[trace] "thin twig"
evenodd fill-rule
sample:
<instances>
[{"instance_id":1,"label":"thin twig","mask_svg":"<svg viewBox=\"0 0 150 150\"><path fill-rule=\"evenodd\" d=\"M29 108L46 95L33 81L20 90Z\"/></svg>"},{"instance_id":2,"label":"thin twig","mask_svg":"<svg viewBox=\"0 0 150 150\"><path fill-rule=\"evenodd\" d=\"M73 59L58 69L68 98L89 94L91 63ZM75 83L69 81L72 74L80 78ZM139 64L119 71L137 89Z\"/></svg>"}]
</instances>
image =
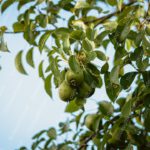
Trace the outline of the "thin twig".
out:
<instances>
[{"instance_id":1,"label":"thin twig","mask_svg":"<svg viewBox=\"0 0 150 150\"><path fill-rule=\"evenodd\" d=\"M94 138L97 134L97 132L94 133L85 140L83 145L80 146L78 150L81 150L86 147L88 142Z\"/></svg>"},{"instance_id":2,"label":"thin twig","mask_svg":"<svg viewBox=\"0 0 150 150\"><path fill-rule=\"evenodd\" d=\"M109 19L114 16L120 13L120 10L117 11L102 17L98 18L94 20L85 22L85 24L94 23L94 22L98 22L95 26L95 27L99 25L101 23L102 23L108 19ZM129 4L123 5L121 12L122 11L123 11L127 5L128 6L129 6L135 3L136 2L138 1L134 0L128 3Z\"/></svg>"},{"instance_id":3,"label":"thin twig","mask_svg":"<svg viewBox=\"0 0 150 150\"><path fill-rule=\"evenodd\" d=\"M16 32L10 31L6 31L3 33L8 34L19 34L25 32L23 31ZM45 32L50 30L37 30L37 32Z\"/></svg>"}]
</instances>

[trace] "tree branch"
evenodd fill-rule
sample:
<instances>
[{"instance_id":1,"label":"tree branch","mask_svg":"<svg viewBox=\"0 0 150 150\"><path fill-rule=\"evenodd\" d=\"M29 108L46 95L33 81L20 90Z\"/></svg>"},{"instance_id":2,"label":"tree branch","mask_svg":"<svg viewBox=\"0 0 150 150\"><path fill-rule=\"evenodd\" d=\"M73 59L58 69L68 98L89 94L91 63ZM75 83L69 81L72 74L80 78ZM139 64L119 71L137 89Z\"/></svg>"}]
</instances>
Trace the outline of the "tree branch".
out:
<instances>
[{"instance_id":1,"label":"tree branch","mask_svg":"<svg viewBox=\"0 0 150 150\"><path fill-rule=\"evenodd\" d=\"M80 146L78 150L81 150L86 147L88 142L94 138L100 131L100 130L96 132L92 134L92 135L85 139L84 143ZM125 124L128 124L134 117L138 116L138 114L130 114L124 121ZM142 103L143 105L143 99L141 98L140 100L136 102L135 106L132 107L132 111L135 111ZM110 120L107 122L105 123L113 124L114 122L115 121L120 118L120 114L116 116L115 116ZM102 127L101 129L103 129Z\"/></svg>"},{"instance_id":2,"label":"tree branch","mask_svg":"<svg viewBox=\"0 0 150 150\"><path fill-rule=\"evenodd\" d=\"M11 31L5 31L4 34L19 34L25 32L23 31L15 32ZM37 30L37 32L45 32L50 30Z\"/></svg>"},{"instance_id":3,"label":"tree branch","mask_svg":"<svg viewBox=\"0 0 150 150\"><path fill-rule=\"evenodd\" d=\"M94 22L98 22L95 26L95 27L99 25L101 23L102 23L108 19L109 19L114 16L120 13L120 10L117 11L102 17L96 19L91 21L86 21L85 24L94 23ZM136 2L138 1L135 0L131 0L128 4L124 5L123 6L121 11L123 11L127 5L128 6L129 6L135 3ZM11 31L7 31L3 33L8 34L19 34L25 32L23 31L15 32ZM36 31L39 32L45 32L49 30L38 30L40 31Z\"/></svg>"},{"instance_id":4,"label":"tree branch","mask_svg":"<svg viewBox=\"0 0 150 150\"><path fill-rule=\"evenodd\" d=\"M133 0L128 3L129 4L123 5L123 6L121 11L119 10L117 11L102 17L96 19L91 21L86 21L85 24L94 23L94 22L98 22L95 26L95 27L99 25L101 23L102 23L108 19L109 19L114 16L118 14L122 11L127 7L125 6L130 6L138 1L135 0Z\"/></svg>"},{"instance_id":5,"label":"tree branch","mask_svg":"<svg viewBox=\"0 0 150 150\"><path fill-rule=\"evenodd\" d=\"M88 142L94 138L97 134L99 132L96 132L94 133L85 140L83 145L80 146L78 150L81 150L86 147Z\"/></svg>"}]
</instances>

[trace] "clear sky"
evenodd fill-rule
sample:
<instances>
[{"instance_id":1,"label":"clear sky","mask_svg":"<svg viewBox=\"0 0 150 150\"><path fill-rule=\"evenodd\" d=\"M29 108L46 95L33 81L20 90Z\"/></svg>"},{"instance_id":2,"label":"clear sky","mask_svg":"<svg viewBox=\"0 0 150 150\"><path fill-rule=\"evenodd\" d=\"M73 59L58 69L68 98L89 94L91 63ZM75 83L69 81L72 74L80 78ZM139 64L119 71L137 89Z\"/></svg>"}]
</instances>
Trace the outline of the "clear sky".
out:
<instances>
[{"instance_id":1,"label":"clear sky","mask_svg":"<svg viewBox=\"0 0 150 150\"><path fill-rule=\"evenodd\" d=\"M70 116L66 113L64 113L64 108L65 110L66 103L60 101L57 94L57 90L54 91L54 100L51 100L44 90L43 82L38 76L37 68L39 61L40 63L40 58L38 50L35 53L34 59L36 60L36 69L33 69L26 65L25 64L26 68L29 75L25 76L17 72L15 68L14 62L14 58L18 51L22 49L25 51L27 51L29 47L28 43L24 40L21 34L10 34L5 36L5 41L7 42L10 53L0 53L0 65L2 66L2 70L0 72L0 150L13 150L23 145L29 146L31 143L31 137L37 132L43 129L47 129L51 126L57 126L58 122L66 120L66 118ZM18 13L16 10L15 4L14 6L10 7L8 11L2 15L0 15L0 26L7 25L11 30L11 25L16 19ZM101 94L105 92L100 92L93 98L88 103L86 107L89 113L95 110L95 107L92 101L95 100L105 98L104 94Z\"/></svg>"}]
</instances>

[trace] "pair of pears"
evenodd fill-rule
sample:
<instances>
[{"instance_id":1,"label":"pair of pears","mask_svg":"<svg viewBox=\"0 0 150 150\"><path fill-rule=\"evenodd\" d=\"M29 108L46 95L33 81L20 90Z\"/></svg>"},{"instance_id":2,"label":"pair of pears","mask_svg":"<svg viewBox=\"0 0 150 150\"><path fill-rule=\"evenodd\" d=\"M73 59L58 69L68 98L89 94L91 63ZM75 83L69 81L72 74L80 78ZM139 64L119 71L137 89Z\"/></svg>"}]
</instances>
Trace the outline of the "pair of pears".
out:
<instances>
[{"instance_id":1,"label":"pair of pears","mask_svg":"<svg viewBox=\"0 0 150 150\"><path fill-rule=\"evenodd\" d=\"M66 72L65 79L60 85L59 88L59 95L60 99L66 102L68 102L72 100L77 97L80 98L87 98L91 96L92 95L93 95L95 89L93 88L84 81L84 75L83 71L81 71L77 73L76 73L71 70L69 70Z\"/></svg>"}]
</instances>

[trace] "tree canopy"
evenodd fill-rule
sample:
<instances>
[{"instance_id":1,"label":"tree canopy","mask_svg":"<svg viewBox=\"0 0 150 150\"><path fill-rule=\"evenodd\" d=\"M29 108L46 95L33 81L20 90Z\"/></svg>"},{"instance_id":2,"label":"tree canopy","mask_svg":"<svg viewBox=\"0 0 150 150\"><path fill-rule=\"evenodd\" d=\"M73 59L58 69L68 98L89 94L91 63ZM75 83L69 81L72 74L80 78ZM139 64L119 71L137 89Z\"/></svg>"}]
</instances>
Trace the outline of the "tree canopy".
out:
<instances>
[{"instance_id":1,"label":"tree canopy","mask_svg":"<svg viewBox=\"0 0 150 150\"><path fill-rule=\"evenodd\" d=\"M55 1L51 0L5 0L0 2L1 13L5 16L5 12L9 10L12 5L16 5L18 12L17 20L12 25L12 30L8 29L5 25L0 27L0 52L9 52L4 34L22 34L23 38L29 43L30 47L27 53L23 50L19 51L14 60L16 68L22 74L27 75L28 73L23 63L23 55L26 55L26 63L33 68L35 68L35 63L33 57L35 48L38 48L41 55L46 55L39 65L38 69L39 73L39 77L43 80L45 92L53 99L53 86L58 89L59 98L67 104L65 112L72 114L72 119L60 122L58 128L51 127L46 130L44 129L33 136L33 143L30 149L35 150L114 150L121 149L130 150L135 148L139 150L150 150L150 65L149 61L150 55L150 4L149 0L62 0ZM86 112L85 105L96 92L101 94L101 88L105 88L105 94L109 97L105 101L99 96L96 104L95 113L90 114ZM27 150L26 146L22 146L18 150ZM50 40L55 40L50 46ZM60 140L60 137L64 137L64 140Z\"/></svg>"}]
</instances>

